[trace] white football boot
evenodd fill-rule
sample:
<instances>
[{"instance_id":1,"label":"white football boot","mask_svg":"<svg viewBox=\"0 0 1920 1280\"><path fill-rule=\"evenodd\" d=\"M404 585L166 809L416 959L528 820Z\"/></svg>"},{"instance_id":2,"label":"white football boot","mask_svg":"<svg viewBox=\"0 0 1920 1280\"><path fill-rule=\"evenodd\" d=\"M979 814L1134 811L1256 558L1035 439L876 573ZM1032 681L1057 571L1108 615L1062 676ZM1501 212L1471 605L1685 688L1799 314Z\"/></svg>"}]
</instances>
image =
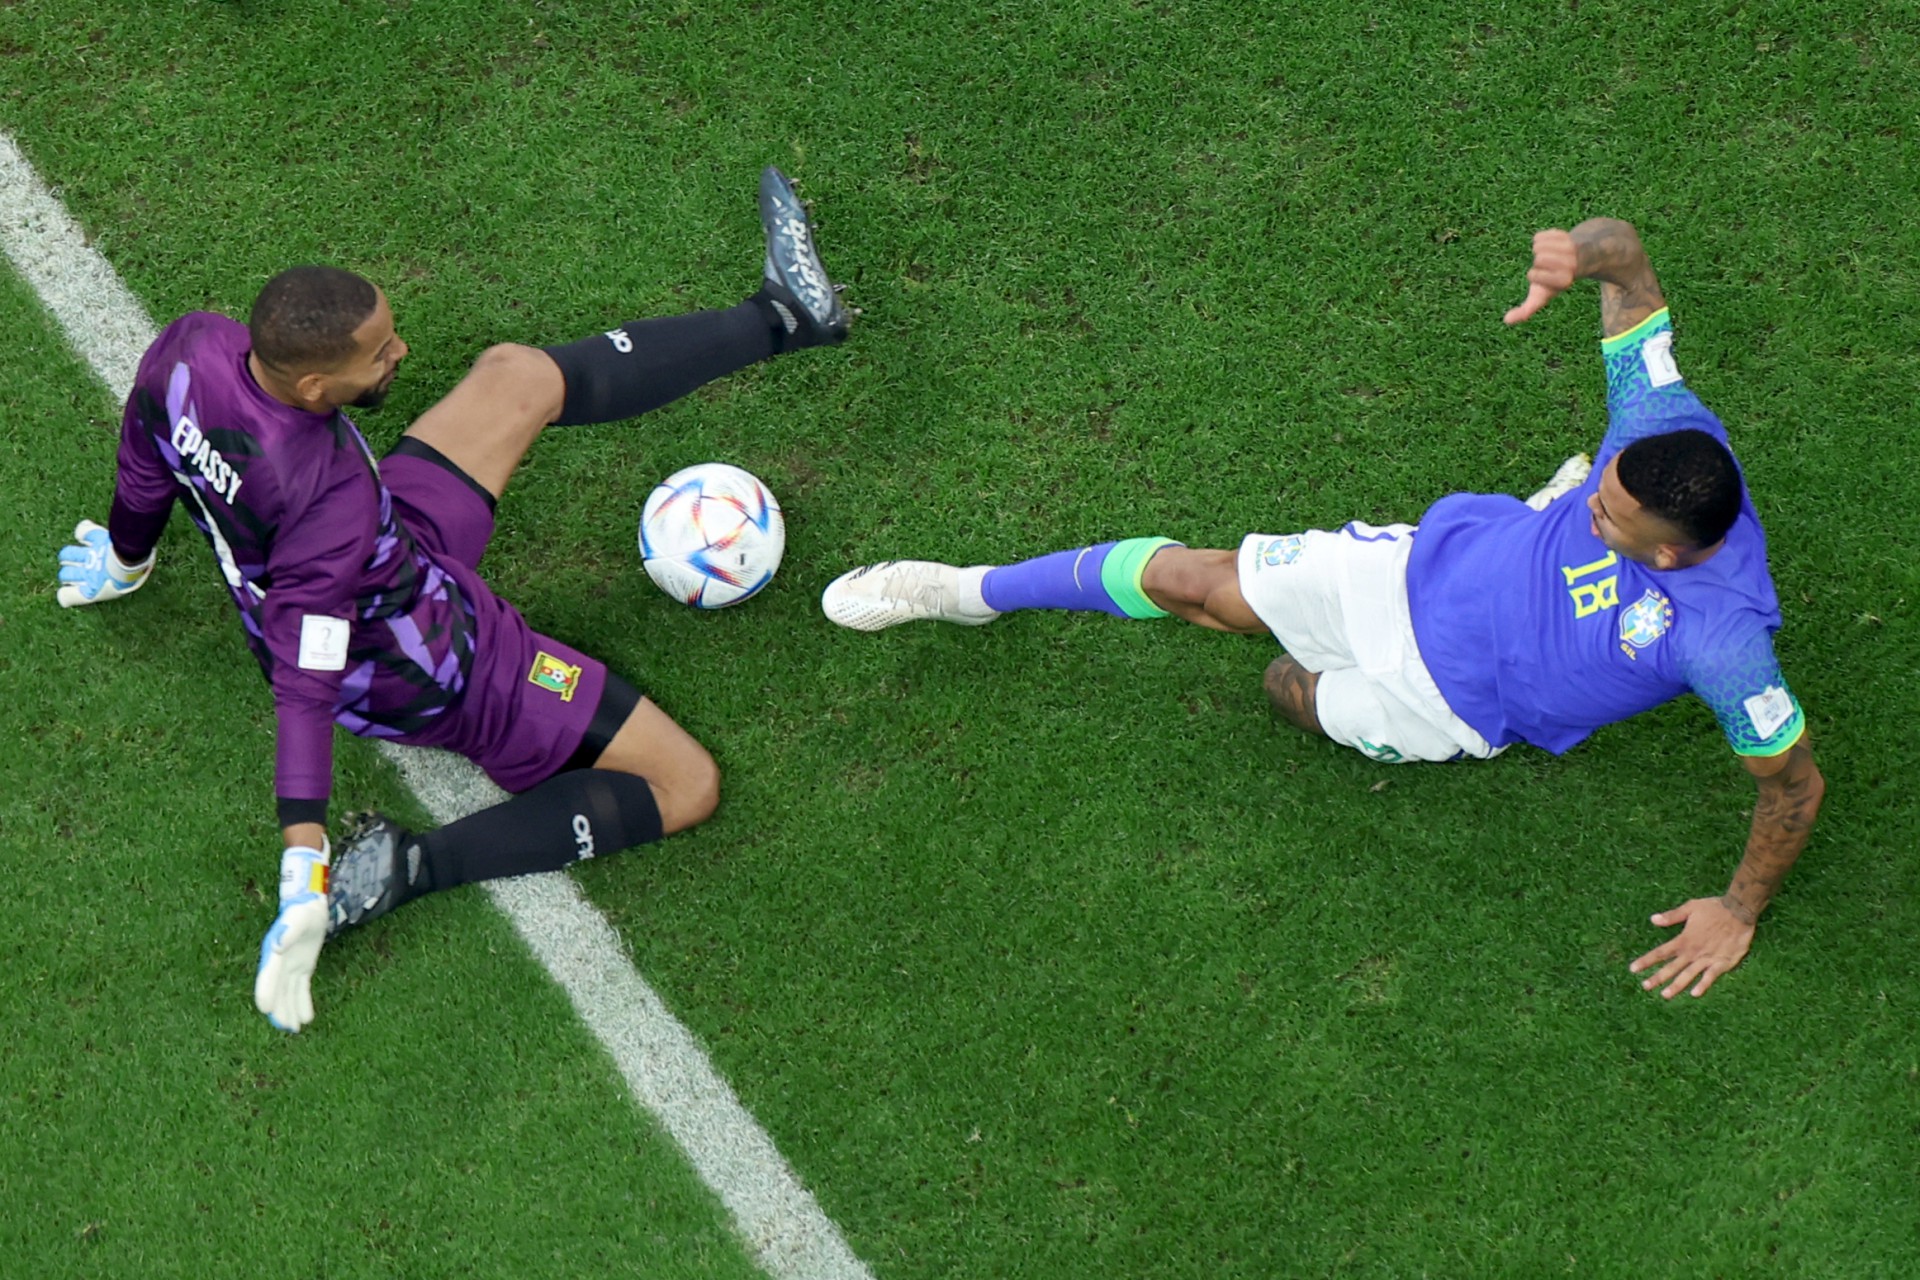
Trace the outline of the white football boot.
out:
<instances>
[{"instance_id":1,"label":"white football boot","mask_svg":"<svg viewBox=\"0 0 1920 1280\"><path fill-rule=\"evenodd\" d=\"M1526 505L1537 511L1543 511L1552 502L1579 488L1587 479L1591 470L1591 460L1586 453L1571 456L1563 462L1546 485L1526 500Z\"/></svg>"},{"instance_id":2,"label":"white football boot","mask_svg":"<svg viewBox=\"0 0 1920 1280\"><path fill-rule=\"evenodd\" d=\"M841 626L862 631L877 631L910 621L935 620L970 626L985 625L1001 615L986 605L981 597L981 583L989 565L963 569L942 563L914 560L880 562L851 571L834 580L823 592L821 603L826 617Z\"/></svg>"}]
</instances>

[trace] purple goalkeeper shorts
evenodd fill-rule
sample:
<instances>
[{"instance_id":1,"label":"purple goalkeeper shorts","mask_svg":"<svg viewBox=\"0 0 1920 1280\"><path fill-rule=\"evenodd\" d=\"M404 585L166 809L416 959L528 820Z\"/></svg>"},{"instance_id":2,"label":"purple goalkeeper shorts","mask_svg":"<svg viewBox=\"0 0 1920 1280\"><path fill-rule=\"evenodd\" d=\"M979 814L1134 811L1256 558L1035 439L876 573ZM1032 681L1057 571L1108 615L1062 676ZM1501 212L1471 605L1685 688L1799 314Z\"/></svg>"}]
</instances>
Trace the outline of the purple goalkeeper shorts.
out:
<instances>
[{"instance_id":1,"label":"purple goalkeeper shorts","mask_svg":"<svg viewBox=\"0 0 1920 1280\"><path fill-rule=\"evenodd\" d=\"M440 453L407 436L379 465L380 477L393 498L396 517L457 583L473 607L476 622L475 651L466 689L459 702L421 731L398 740L458 752L478 764L494 782L508 792L525 791L579 761L575 759L608 686L608 672L601 662L530 628L515 607L495 596L475 570L494 529L493 497Z\"/></svg>"}]
</instances>

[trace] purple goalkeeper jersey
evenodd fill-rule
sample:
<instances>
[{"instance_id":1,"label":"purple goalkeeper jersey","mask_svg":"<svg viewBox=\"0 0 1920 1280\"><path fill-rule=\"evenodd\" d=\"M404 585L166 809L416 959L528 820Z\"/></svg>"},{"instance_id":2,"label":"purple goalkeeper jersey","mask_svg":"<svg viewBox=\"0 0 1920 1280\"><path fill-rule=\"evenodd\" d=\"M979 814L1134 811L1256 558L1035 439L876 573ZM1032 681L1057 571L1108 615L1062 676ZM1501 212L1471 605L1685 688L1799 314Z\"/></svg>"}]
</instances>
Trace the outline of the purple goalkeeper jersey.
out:
<instances>
[{"instance_id":1,"label":"purple goalkeeper jersey","mask_svg":"<svg viewBox=\"0 0 1920 1280\"><path fill-rule=\"evenodd\" d=\"M326 802L332 787L332 721L359 735L397 738L420 732L457 701L466 684L474 655L474 606L461 583L422 549L395 513L367 443L344 413L314 414L283 404L259 388L248 371L249 335L243 324L212 313L191 313L170 324L146 352L125 410L109 532L118 551L137 562L154 548L177 498L213 548L253 651L272 688L277 714L276 792L283 802Z\"/></svg>"}]
</instances>

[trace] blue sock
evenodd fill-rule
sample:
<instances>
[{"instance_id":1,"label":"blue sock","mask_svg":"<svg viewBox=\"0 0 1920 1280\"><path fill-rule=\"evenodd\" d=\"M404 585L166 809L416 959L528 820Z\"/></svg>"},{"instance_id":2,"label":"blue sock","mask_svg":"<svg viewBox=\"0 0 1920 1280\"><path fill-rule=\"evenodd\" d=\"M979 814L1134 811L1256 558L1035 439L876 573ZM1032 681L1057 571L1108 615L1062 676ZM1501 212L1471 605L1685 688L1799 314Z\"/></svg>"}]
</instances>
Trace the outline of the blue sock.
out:
<instances>
[{"instance_id":1,"label":"blue sock","mask_svg":"<svg viewBox=\"0 0 1920 1280\"><path fill-rule=\"evenodd\" d=\"M1033 559L987 570L980 587L986 606L1001 612L1022 609L1059 609L1104 612L1117 617L1134 618L1166 617L1167 612L1154 606L1141 588L1141 576L1149 559L1164 546L1179 545L1166 538L1135 538L1049 554Z\"/></svg>"}]
</instances>

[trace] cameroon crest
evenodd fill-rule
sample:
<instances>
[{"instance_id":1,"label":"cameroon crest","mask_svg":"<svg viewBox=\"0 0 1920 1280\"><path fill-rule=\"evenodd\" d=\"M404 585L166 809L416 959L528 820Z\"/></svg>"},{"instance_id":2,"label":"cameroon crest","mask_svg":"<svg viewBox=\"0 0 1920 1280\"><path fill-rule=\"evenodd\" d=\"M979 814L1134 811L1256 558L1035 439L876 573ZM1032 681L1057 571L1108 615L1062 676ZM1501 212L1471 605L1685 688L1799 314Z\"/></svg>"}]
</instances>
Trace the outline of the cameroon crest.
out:
<instances>
[{"instance_id":1,"label":"cameroon crest","mask_svg":"<svg viewBox=\"0 0 1920 1280\"><path fill-rule=\"evenodd\" d=\"M582 671L580 666L570 664L541 650L537 655L528 677L529 682L539 687L559 695L563 702L570 702L578 686Z\"/></svg>"}]
</instances>

